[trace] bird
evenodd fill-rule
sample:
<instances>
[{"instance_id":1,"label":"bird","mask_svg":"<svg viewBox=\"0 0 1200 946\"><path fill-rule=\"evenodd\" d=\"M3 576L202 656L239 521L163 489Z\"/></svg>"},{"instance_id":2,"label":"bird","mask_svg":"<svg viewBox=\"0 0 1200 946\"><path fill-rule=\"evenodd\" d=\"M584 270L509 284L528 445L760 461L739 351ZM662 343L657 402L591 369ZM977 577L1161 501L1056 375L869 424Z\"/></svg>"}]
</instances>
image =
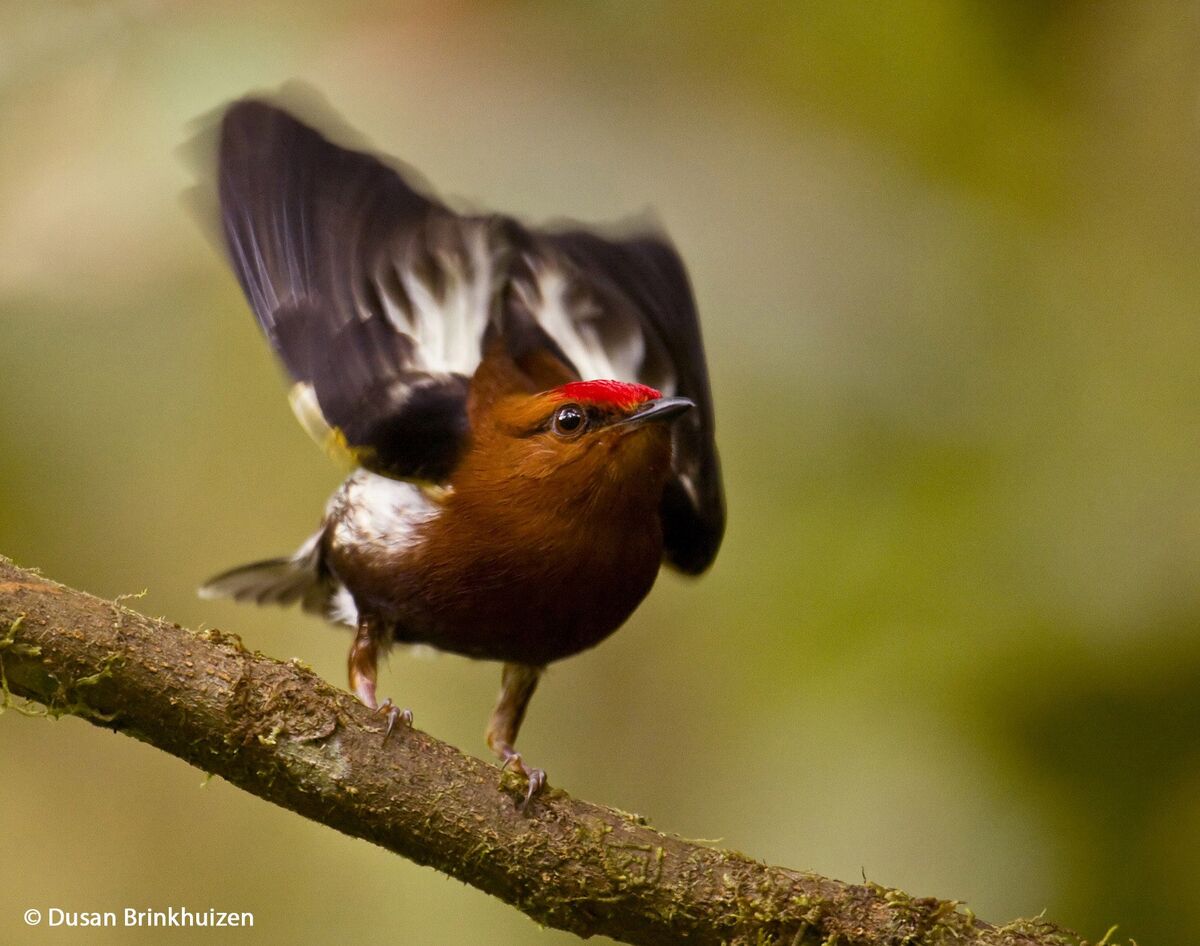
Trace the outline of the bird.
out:
<instances>
[{"instance_id":1,"label":"bird","mask_svg":"<svg viewBox=\"0 0 1200 946\"><path fill-rule=\"evenodd\" d=\"M293 554L232 568L202 585L201 596L301 607L352 629L348 686L363 704L387 716L385 740L399 720L411 726L412 712L376 695L378 661L393 644L416 644L502 664L500 692L486 727L486 743L502 764L527 780L523 806L546 786L545 770L527 765L515 745L530 700L547 665L597 645L622 625L649 593L663 564L693 576L710 568L723 538L726 514L708 373L695 300L682 258L657 222L608 229L565 222L533 227L508 214L452 210L412 169L372 151L340 144L270 96L248 96L225 107L217 120L214 191L221 243L259 326L290 378L289 402L305 430L352 469L327 503L318 528Z\"/></svg>"}]
</instances>

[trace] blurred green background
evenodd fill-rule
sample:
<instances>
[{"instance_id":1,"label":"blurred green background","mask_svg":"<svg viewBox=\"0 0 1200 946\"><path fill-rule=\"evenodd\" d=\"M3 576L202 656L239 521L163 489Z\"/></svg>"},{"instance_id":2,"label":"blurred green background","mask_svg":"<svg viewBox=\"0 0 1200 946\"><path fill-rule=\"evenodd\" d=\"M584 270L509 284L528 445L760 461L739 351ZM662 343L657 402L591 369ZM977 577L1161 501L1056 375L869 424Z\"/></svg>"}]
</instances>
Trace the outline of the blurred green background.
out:
<instances>
[{"instance_id":1,"label":"blurred green background","mask_svg":"<svg viewBox=\"0 0 1200 946\"><path fill-rule=\"evenodd\" d=\"M249 645L281 658L299 656L340 685L349 637L307 616L196 600L195 585L220 568L291 550L313 527L339 475L291 420L280 375L229 272L178 201L189 179L175 152L192 118L246 92L302 77L380 148L416 165L443 192L527 217L607 220L655 207L688 261L705 322L732 518L716 569L696 583L668 574L630 624L602 647L553 668L534 702L521 745L557 786L774 862L960 900L994 921L1042 912L1097 940L1112 923L1143 945L1200 942L1200 9L1178 2L587 3L8 2L0 11L0 553L107 597L147 589L142 610L239 632ZM158 941L163 934L26 929L22 910L183 906L254 911L244 942L570 943L479 892L270 806L150 748L71 719L0 718L0 943ZM448 656L425 661L394 655L380 689L414 708L418 727L478 754L499 668ZM194 930L171 941L212 943L214 934Z\"/></svg>"}]
</instances>

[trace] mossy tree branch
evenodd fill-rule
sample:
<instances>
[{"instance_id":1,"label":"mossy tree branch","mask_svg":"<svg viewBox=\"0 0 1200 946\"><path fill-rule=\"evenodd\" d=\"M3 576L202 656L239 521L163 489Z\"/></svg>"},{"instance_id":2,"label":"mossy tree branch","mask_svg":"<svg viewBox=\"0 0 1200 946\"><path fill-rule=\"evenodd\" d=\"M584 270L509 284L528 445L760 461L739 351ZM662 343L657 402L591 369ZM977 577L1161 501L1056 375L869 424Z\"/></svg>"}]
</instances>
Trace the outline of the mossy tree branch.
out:
<instances>
[{"instance_id":1,"label":"mossy tree branch","mask_svg":"<svg viewBox=\"0 0 1200 946\"><path fill-rule=\"evenodd\" d=\"M15 695L138 738L280 806L458 878L522 910L537 922L587 936L601 933L634 944L917 944L951 943L1014 946L1078 945L1078 938L1044 921L1020 921L1000 928L981 922L951 901L915 897L875 885L854 885L778 867L655 831L638 818L549 789L523 812L516 808L524 787L516 779L416 730L399 730L385 744L379 718L305 668L245 651L237 637L215 631L193 632L58 584L0 557L0 682L6 707Z\"/></svg>"}]
</instances>

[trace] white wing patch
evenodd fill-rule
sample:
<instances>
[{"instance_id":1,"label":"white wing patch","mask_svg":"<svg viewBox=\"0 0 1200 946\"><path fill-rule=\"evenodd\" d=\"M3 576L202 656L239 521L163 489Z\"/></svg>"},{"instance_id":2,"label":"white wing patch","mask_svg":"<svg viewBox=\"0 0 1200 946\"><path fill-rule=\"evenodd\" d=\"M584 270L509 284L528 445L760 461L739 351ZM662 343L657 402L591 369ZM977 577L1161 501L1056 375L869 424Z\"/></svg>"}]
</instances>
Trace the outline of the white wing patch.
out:
<instances>
[{"instance_id":1,"label":"white wing patch","mask_svg":"<svg viewBox=\"0 0 1200 946\"><path fill-rule=\"evenodd\" d=\"M583 379L607 379L627 381L635 380L636 365L616 365L601 342L594 327L586 320L587 313L573 313L568 310L565 299L568 281L559 269L535 265L537 261L531 260L537 280L537 298L530 298L533 293L527 292L523 284L518 283L517 288L525 304L534 314L539 324L558 344L574 364Z\"/></svg>"},{"instance_id":2,"label":"white wing patch","mask_svg":"<svg viewBox=\"0 0 1200 946\"><path fill-rule=\"evenodd\" d=\"M411 369L440 377L452 374L472 376L481 358L481 343L489 322L497 278L505 278L498 270L499 247L493 245L489 229L484 223L463 223L461 251L432 246L444 290L440 299L428 282L404 262L401 253L392 262L406 299L398 299L387 289L382 275L374 280L388 322L414 341ZM570 300L571 276L566 269L543 257L525 255L525 261L534 275L536 286L520 278L511 284L533 316L573 363L582 378L650 383L671 395L677 383L667 358L649 358L643 328L636 317L622 311L606 311L584 295Z\"/></svg>"},{"instance_id":3,"label":"white wing patch","mask_svg":"<svg viewBox=\"0 0 1200 946\"><path fill-rule=\"evenodd\" d=\"M629 382L649 383L669 395L675 393L676 380L665 361L653 371L647 361L647 348L642 326L632 317L604 310L585 298L572 308L568 304L569 277L561 270L528 257L537 280L536 299L524 283L517 283L515 287L540 324L573 362L583 379L607 379Z\"/></svg>"},{"instance_id":4,"label":"white wing patch","mask_svg":"<svg viewBox=\"0 0 1200 946\"><path fill-rule=\"evenodd\" d=\"M434 372L457 373L470 376L478 365L481 356L480 343L488 322L494 270L492 255L485 229L476 225L463 234L469 259L465 260L451 252L439 252L437 257L445 284L444 297L440 303L427 284L413 272L398 265L398 276L411 304L411 313L407 311L380 286L380 295L388 318L398 330L412 337L416 344L412 368Z\"/></svg>"}]
</instances>

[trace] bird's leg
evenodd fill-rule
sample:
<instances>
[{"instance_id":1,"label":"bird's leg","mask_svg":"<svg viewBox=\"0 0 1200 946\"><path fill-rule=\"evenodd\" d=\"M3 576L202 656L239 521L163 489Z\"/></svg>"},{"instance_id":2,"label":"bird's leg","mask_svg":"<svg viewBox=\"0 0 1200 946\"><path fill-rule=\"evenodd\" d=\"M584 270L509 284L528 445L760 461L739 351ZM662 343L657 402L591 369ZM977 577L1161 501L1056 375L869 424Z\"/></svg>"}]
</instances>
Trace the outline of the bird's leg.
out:
<instances>
[{"instance_id":1,"label":"bird's leg","mask_svg":"<svg viewBox=\"0 0 1200 946\"><path fill-rule=\"evenodd\" d=\"M412 712L408 709L398 709L389 697L381 706L377 703L376 692L377 667L380 643L377 623L370 618L360 616L355 637L351 647L348 662L350 688L365 705L386 717L387 724L383 739L387 741L398 719L408 726L412 724Z\"/></svg>"},{"instance_id":2,"label":"bird's leg","mask_svg":"<svg viewBox=\"0 0 1200 946\"><path fill-rule=\"evenodd\" d=\"M546 783L545 770L527 767L514 746L528 704L537 686L542 668L516 663L505 663L502 672L502 687L489 721L486 736L488 745L502 762L502 770L510 765L528 779L528 787L523 807Z\"/></svg>"}]
</instances>

